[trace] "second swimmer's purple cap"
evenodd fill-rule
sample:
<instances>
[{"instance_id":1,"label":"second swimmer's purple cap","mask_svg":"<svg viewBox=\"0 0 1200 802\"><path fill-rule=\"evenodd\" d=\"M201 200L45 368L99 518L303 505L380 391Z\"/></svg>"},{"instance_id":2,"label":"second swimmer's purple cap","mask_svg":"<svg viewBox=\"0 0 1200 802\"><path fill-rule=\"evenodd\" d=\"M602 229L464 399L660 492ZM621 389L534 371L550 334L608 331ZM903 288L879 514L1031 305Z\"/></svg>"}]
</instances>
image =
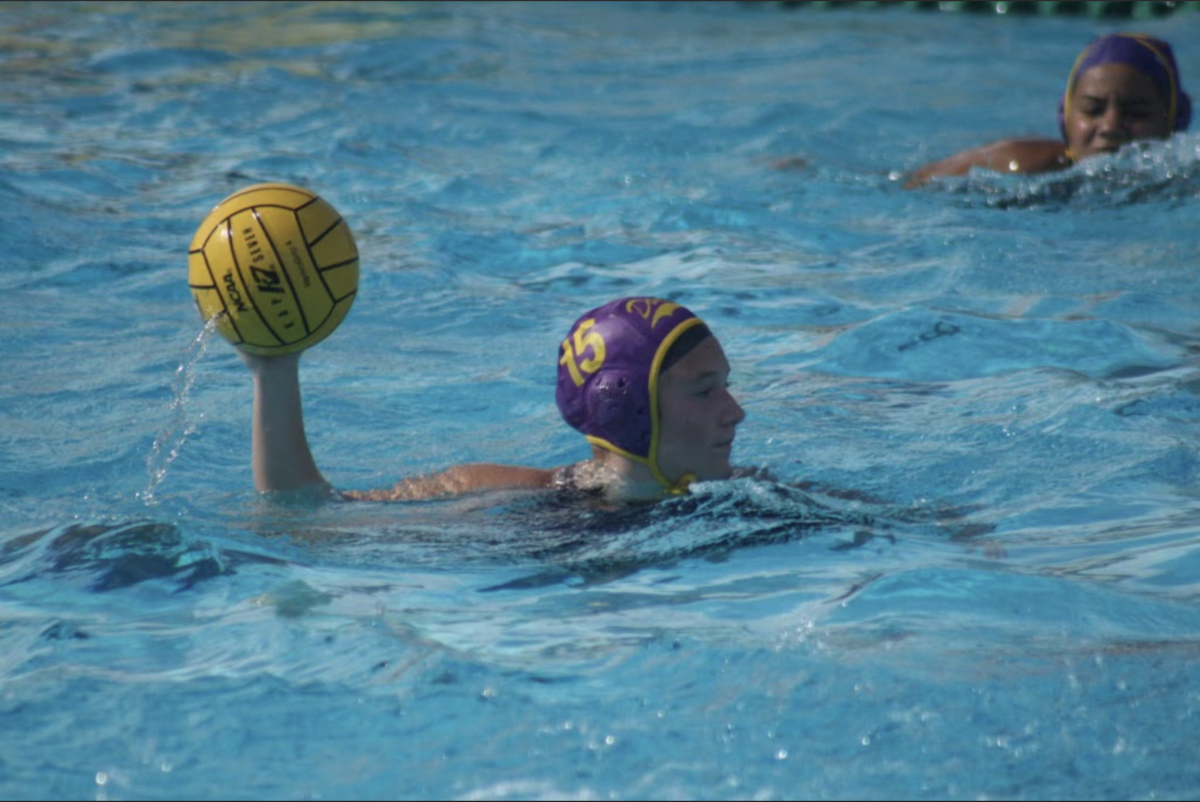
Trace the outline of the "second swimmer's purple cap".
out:
<instances>
[{"instance_id":1,"label":"second swimmer's purple cap","mask_svg":"<svg viewBox=\"0 0 1200 802\"><path fill-rule=\"evenodd\" d=\"M689 329L705 325L701 319L679 304L652 297L629 297L618 299L585 313L573 325L559 349L556 401L565 422L584 434L591 443L648 465L659 479L664 482L657 465L658 417L658 381L664 359L672 344Z\"/></svg>"},{"instance_id":2,"label":"second swimmer's purple cap","mask_svg":"<svg viewBox=\"0 0 1200 802\"><path fill-rule=\"evenodd\" d=\"M1171 124L1171 132L1185 131L1190 124L1192 107L1190 98L1181 86L1178 68L1170 45L1165 41L1145 35L1124 33L1115 33L1097 39L1080 54L1070 74L1066 90L1059 103L1058 116L1060 131L1065 139L1065 118L1076 80L1089 69L1100 64L1119 63L1130 65L1153 80L1160 90L1168 105L1168 118Z\"/></svg>"}]
</instances>

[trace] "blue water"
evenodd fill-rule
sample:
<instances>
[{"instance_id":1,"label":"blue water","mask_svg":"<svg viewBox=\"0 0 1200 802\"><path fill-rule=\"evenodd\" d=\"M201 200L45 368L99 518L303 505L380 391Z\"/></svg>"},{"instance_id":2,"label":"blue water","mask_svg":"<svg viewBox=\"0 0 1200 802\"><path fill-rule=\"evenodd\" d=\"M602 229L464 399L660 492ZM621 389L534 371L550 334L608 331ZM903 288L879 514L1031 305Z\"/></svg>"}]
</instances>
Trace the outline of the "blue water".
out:
<instances>
[{"instance_id":1,"label":"blue water","mask_svg":"<svg viewBox=\"0 0 1200 802\"><path fill-rule=\"evenodd\" d=\"M1200 792L1200 381L1198 313L1200 134L1186 134L1047 177L967 176L907 192L903 172L957 150L1010 134L1054 135L1054 103L1077 50L1098 33L1135 28L1173 41L1187 88L1200 91L1200 15L1190 10L1146 21L890 9L828 10L771 3L38 3L5 3L0 18L0 337L0 797L11 799L424 798L1195 798ZM251 486L249 375L230 346L202 329L186 285L186 250L197 225L222 196L260 180L299 183L324 195L353 227L363 259L360 292L343 326L301 360L310 440L323 473L338 487L368 489L465 460L560 466L588 453L553 406L554 349L579 312L625 293L671 296L704 316L724 342L745 409L734 459L777 478L708 484L650 510L588 511L517 493L415 503L305 505L262 498Z\"/></svg>"}]
</instances>

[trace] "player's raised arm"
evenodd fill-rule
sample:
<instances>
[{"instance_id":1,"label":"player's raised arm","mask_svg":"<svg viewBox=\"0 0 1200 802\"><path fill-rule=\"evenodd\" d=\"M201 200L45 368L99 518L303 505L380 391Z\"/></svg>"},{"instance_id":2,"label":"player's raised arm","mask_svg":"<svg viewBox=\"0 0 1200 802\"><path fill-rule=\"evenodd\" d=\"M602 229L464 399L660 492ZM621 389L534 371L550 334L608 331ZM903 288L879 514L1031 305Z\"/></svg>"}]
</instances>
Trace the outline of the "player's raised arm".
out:
<instances>
[{"instance_id":1,"label":"player's raised arm","mask_svg":"<svg viewBox=\"0 0 1200 802\"><path fill-rule=\"evenodd\" d=\"M255 485L259 491L290 491L329 488L328 484L317 467L309 447L304 426L299 375L299 352L278 356L260 356L239 352L253 375L254 397L252 432L252 460Z\"/></svg>"}]
</instances>

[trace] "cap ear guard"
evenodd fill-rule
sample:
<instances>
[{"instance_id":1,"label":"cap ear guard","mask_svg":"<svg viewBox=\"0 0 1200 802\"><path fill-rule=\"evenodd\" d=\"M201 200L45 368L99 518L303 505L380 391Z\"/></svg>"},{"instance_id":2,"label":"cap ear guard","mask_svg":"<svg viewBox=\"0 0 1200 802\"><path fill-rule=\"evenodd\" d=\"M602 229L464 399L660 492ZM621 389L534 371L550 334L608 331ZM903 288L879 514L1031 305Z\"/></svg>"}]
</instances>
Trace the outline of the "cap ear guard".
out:
<instances>
[{"instance_id":1,"label":"cap ear guard","mask_svg":"<svg viewBox=\"0 0 1200 802\"><path fill-rule=\"evenodd\" d=\"M601 369L587 383L584 392L584 408L586 412L586 424L575 427L583 431L586 426L588 440L634 459L644 459L649 456L653 439L652 412L645 394L632 388L630 380L622 371Z\"/></svg>"}]
</instances>

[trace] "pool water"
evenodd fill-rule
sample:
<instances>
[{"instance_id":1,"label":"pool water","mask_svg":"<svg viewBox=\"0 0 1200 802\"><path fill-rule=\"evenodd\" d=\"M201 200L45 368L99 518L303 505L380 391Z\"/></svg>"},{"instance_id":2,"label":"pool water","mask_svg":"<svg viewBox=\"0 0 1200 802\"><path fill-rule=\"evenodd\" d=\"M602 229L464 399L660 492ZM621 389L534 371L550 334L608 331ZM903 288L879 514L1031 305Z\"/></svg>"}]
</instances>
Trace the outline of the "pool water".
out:
<instances>
[{"instance_id":1,"label":"pool water","mask_svg":"<svg viewBox=\"0 0 1200 802\"><path fill-rule=\"evenodd\" d=\"M1200 91L1200 12L1132 19L746 3L6 3L0 19L0 289L4 297L0 440L0 797L9 799L428 798L1196 798L1200 725L1200 303L1194 274L1200 261L1200 134L1187 133L1042 177L977 174L903 190L906 170L1009 134L1054 135L1055 103L1075 54L1097 34L1134 28L1172 41L1187 88ZM655 507L595 511L520 492L408 503L311 504L260 497L250 477L250 377L232 348L202 327L186 285L187 247L200 220L227 193L263 180L301 184L323 194L353 227L363 260L359 295L343 326L301 360L310 444L325 475L340 488L368 489L462 461L561 466L588 453L553 405L554 350L578 313L623 294L670 296L703 316L723 341L744 408L734 461L774 477L710 483Z\"/></svg>"}]
</instances>

